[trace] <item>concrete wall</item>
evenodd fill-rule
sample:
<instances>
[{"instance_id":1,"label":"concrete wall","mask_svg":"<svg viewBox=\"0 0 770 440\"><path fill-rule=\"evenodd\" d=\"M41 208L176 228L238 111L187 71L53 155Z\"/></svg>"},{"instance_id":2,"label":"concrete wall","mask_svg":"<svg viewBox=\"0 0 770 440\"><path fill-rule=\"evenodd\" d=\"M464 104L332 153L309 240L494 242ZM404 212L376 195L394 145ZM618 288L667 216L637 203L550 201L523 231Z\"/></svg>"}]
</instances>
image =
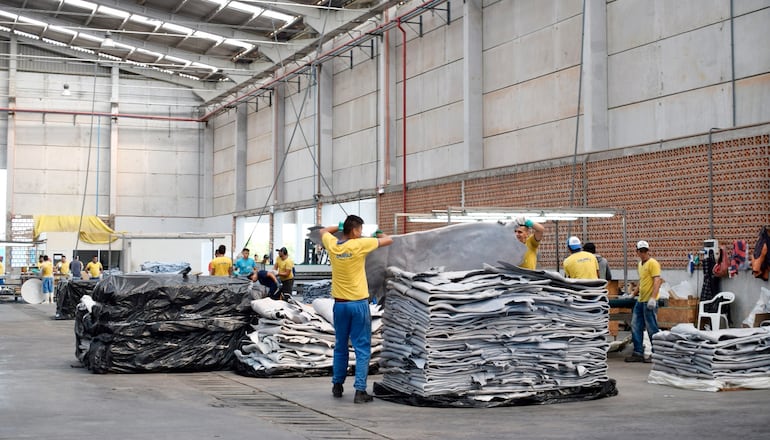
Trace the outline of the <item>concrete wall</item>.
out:
<instances>
[{"instance_id":1,"label":"concrete wall","mask_svg":"<svg viewBox=\"0 0 770 440\"><path fill-rule=\"evenodd\" d=\"M400 185L403 180L403 55L406 48L406 181L417 182L474 171L466 156L481 156L485 170L570 156L575 152L603 151L706 132L713 127L725 128L767 122L770 113L764 105L770 93L770 54L755 49L770 42L762 26L770 16L770 4L766 1L737 3L734 13L734 40L732 44L729 2L718 0L677 2L621 0L589 2L591 19L586 51L582 56L583 2L550 0L537 2L504 0L482 2L482 105L468 110L464 97L464 77L471 73L465 57L469 36L463 25L466 3L450 3L451 22L438 10L422 15L422 27L410 24L388 32L391 53L386 58L385 43L377 42L374 60L369 59L369 46L352 49L353 69L347 54L330 62L334 71L333 85L314 86L315 76L307 75L286 86L286 98L273 101L285 119L282 144L269 146L265 131L249 129L263 134L263 143L250 136L248 155L265 159L286 151L286 165L274 164L278 174L277 205L312 205L314 195L349 194L382 186L384 162L397 165L388 185ZM471 150L463 112L482 112L483 149ZM320 157L333 159L331 170L321 172L325 181L318 190L318 165L314 158L318 132L331 131L332 143L321 141ZM388 133L393 144L383 145L383 99L392 97L389 117L396 120L395 129ZM258 209L267 203L265 191L256 192L250 187L246 209ZM584 76L582 91L580 62L591 62L589 72L607 72L598 83ZM588 148L583 123L589 117L594 125L597 113L604 114L604 122L593 126ZM330 92L332 119L327 123L323 98L324 91ZM394 11L396 15L417 5L411 2ZM227 113L216 118L219 126L230 118ZM226 135L216 142L227 144ZM270 113L262 109L266 122Z\"/></svg>"},{"instance_id":2,"label":"concrete wall","mask_svg":"<svg viewBox=\"0 0 770 440\"><path fill-rule=\"evenodd\" d=\"M542 2L486 2L484 10L484 163L486 168L532 162L571 154L574 149L578 108L578 88L580 75L581 33L582 26L581 1L566 1L550 0ZM582 141L578 138L578 149L582 152Z\"/></svg>"},{"instance_id":3,"label":"concrete wall","mask_svg":"<svg viewBox=\"0 0 770 440\"><path fill-rule=\"evenodd\" d=\"M220 215L226 212L231 212L235 210L236 155L235 138L236 131L235 110L228 112L212 121L214 142L213 155L213 174L212 179L213 195L213 211L215 215Z\"/></svg>"},{"instance_id":4,"label":"concrete wall","mask_svg":"<svg viewBox=\"0 0 770 440\"><path fill-rule=\"evenodd\" d=\"M17 72L17 108L113 112L113 99L118 112L159 117L110 119L45 113L5 113L4 127L12 127L15 147L10 168L8 212L28 214L77 213L85 192L85 212L106 215L191 217L263 210L268 206L314 206L316 196L350 198L364 190L368 198L377 187L399 188L404 176L403 157L406 150L406 182L417 182L475 171L467 157L482 157L483 170L570 156L574 151L585 152L581 113L598 109L579 107L583 4L582 0L468 2L481 7L482 99L478 108L468 108L464 78L475 72L466 63L469 33L463 26L468 3L450 2L450 16L440 9L422 15L422 27L409 23L388 32L390 54L385 60L385 43L366 46L352 49L352 61L343 55L323 65L320 77L314 72L286 84L283 93L255 100L214 117L207 125L163 117L192 117L198 102L191 92L155 80L120 77L117 98L113 97L111 77ZM705 132L712 128L768 121L770 54L755 49L770 42L764 29L770 15L769 1L737 2L732 21L728 1L712 0L678 2L621 0L606 2L593 0L588 3L606 13L606 29L593 29L592 43L606 51L607 150ZM469 113L482 113L483 149L471 150L464 118ZM383 108L396 123L388 133L391 144L383 145ZM390 13L395 16L413 8L420 2L408 2ZM64 82L70 85L71 97L60 96ZM386 184L382 172L387 165L394 168ZM401 138L406 105L406 149ZM206 139L211 139L211 157L204 157ZM339 39L326 44L325 49L345 42ZM382 104L385 98L394 97L387 108ZM406 103L401 95L405 83Z\"/></svg>"},{"instance_id":5,"label":"concrete wall","mask_svg":"<svg viewBox=\"0 0 770 440\"><path fill-rule=\"evenodd\" d=\"M189 119L195 102L190 93L178 88L161 87L157 81L124 79L119 87L126 90L125 101L120 101L114 108L111 104L111 77L86 78L77 76L18 72L16 108L21 110L12 115L5 113L12 136L5 137L4 143L13 153L9 162L8 213L69 215L81 213L106 215L199 216L202 184L199 123L166 119L175 116ZM144 115L148 118L92 116L93 112ZM61 96L62 83L70 84L71 96ZM82 114L61 114L51 112L74 112Z\"/></svg>"}]
</instances>

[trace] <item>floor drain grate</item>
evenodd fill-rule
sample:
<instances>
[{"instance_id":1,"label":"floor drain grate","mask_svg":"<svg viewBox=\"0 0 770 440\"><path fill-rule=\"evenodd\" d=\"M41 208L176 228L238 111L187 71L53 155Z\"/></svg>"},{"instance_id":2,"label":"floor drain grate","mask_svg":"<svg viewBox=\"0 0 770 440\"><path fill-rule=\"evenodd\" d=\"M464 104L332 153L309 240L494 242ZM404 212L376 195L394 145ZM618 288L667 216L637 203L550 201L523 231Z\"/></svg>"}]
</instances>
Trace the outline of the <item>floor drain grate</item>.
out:
<instances>
[{"instance_id":1,"label":"floor drain grate","mask_svg":"<svg viewBox=\"0 0 770 440\"><path fill-rule=\"evenodd\" d=\"M334 439L349 440L356 439L367 440L388 438L355 426L342 420L303 406L233 380L214 374L189 376L191 381L195 387L217 399L222 406L255 408L259 417L270 420L273 424L282 425L294 432L300 432L309 439Z\"/></svg>"}]
</instances>

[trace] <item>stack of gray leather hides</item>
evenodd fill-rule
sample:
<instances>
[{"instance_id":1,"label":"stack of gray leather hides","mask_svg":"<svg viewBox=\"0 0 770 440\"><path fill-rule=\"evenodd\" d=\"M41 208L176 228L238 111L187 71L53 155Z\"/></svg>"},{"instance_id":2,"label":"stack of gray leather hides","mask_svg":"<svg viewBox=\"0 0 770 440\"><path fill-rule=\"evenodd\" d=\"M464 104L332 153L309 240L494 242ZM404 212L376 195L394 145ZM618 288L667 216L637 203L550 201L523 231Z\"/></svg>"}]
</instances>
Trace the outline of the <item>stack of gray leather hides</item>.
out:
<instances>
[{"instance_id":1,"label":"stack of gray leather hides","mask_svg":"<svg viewBox=\"0 0 770 440\"><path fill-rule=\"evenodd\" d=\"M659 384L700 391L716 391L739 388L756 389L770 389L770 327L724 329L715 331L699 331L691 324L678 324L669 331L661 331L653 336L653 366L648 378L649 383Z\"/></svg>"},{"instance_id":2,"label":"stack of gray leather hides","mask_svg":"<svg viewBox=\"0 0 770 440\"><path fill-rule=\"evenodd\" d=\"M254 331L247 335L240 349L235 352L237 359L235 368L238 373L248 376L261 377L331 376L335 341L335 334L333 324L333 298L321 298L314 300L312 304L278 301L267 298L252 301L252 307L259 317ZM372 346L370 364L370 372L376 370L382 347L382 310L377 304L370 304L372 320ZM355 365L355 352L349 347L349 374Z\"/></svg>"},{"instance_id":3,"label":"stack of gray leather hides","mask_svg":"<svg viewBox=\"0 0 770 440\"><path fill-rule=\"evenodd\" d=\"M123 372L174 372L231 369L235 348L246 332L253 314L249 303L251 298L247 282L223 277L186 277L182 275L141 273L110 276L100 281L94 289L92 295L82 297L75 316L76 354L82 364L94 373Z\"/></svg>"},{"instance_id":4,"label":"stack of gray leather hides","mask_svg":"<svg viewBox=\"0 0 770 440\"><path fill-rule=\"evenodd\" d=\"M551 403L579 400L589 400L616 394L615 382L607 377L607 341L609 309L605 280L568 280L553 272L529 271L510 266L497 268L485 265L485 269L453 272L429 271L414 274L394 267L387 268L390 278L384 309L383 349L380 370L384 375L381 383L376 383L374 390L377 397L419 406L470 406L483 407Z\"/></svg>"},{"instance_id":5,"label":"stack of gray leather hides","mask_svg":"<svg viewBox=\"0 0 770 440\"><path fill-rule=\"evenodd\" d=\"M304 303L311 304L315 299L322 298L331 298L331 280L327 279L328 280L320 280L311 282L304 284L302 291L302 300Z\"/></svg>"}]
</instances>

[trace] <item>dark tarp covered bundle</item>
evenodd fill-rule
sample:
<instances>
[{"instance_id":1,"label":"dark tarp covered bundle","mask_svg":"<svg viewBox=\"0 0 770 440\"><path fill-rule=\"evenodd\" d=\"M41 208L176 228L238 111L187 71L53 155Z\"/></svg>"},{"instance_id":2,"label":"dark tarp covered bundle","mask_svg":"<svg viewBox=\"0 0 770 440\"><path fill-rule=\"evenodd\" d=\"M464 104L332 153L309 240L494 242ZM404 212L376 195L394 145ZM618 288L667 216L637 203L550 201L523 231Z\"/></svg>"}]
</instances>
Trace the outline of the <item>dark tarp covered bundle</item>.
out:
<instances>
[{"instance_id":1,"label":"dark tarp covered bundle","mask_svg":"<svg viewBox=\"0 0 770 440\"><path fill-rule=\"evenodd\" d=\"M231 368L235 350L253 316L249 303L251 296L249 283L234 279L219 277L190 277L168 274L127 274L108 277L98 283L91 297L84 297L77 310L75 327L76 341L76 355L83 365L95 373L130 372L210 371Z\"/></svg>"},{"instance_id":2,"label":"dark tarp covered bundle","mask_svg":"<svg viewBox=\"0 0 770 440\"><path fill-rule=\"evenodd\" d=\"M82 297L91 294L96 285L97 280L60 280L56 288L56 302L57 306L55 319L74 319L77 307Z\"/></svg>"},{"instance_id":3,"label":"dark tarp covered bundle","mask_svg":"<svg viewBox=\"0 0 770 440\"><path fill-rule=\"evenodd\" d=\"M500 263L507 267L455 272L429 271L414 274L391 266L384 315L383 346L380 364L383 380L373 388L378 397L396 402L422 406L487 407L538 404L597 399L617 394L615 382L607 377L607 341L609 308L604 280L568 280L553 272L528 271Z\"/></svg>"}]
</instances>

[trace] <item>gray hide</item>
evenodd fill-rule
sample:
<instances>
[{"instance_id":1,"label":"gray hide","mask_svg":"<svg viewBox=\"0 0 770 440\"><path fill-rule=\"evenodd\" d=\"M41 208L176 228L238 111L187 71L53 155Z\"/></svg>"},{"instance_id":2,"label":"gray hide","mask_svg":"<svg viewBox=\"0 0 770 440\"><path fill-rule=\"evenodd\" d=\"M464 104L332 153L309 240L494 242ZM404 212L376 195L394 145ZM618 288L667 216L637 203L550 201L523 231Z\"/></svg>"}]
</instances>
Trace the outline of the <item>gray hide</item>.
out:
<instances>
[{"instance_id":1,"label":"gray hide","mask_svg":"<svg viewBox=\"0 0 770 440\"><path fill-rule=\"evenodd\" d=\"M499 260L515 265L520 264L527 247L515 238L515 222L506 224L478 222L456 224L430 230L391 236L395 242L390 246L379 248L367 256L366 270L370 296L381 300L385 295L385 279L387 266L394 266L410 272L419 272L434 268L441 267L447 271L481 269L485 263L496 266ZM315 243L321 243L318 228L313 227L308 237Z\"/></svg>"}]
</instances>

